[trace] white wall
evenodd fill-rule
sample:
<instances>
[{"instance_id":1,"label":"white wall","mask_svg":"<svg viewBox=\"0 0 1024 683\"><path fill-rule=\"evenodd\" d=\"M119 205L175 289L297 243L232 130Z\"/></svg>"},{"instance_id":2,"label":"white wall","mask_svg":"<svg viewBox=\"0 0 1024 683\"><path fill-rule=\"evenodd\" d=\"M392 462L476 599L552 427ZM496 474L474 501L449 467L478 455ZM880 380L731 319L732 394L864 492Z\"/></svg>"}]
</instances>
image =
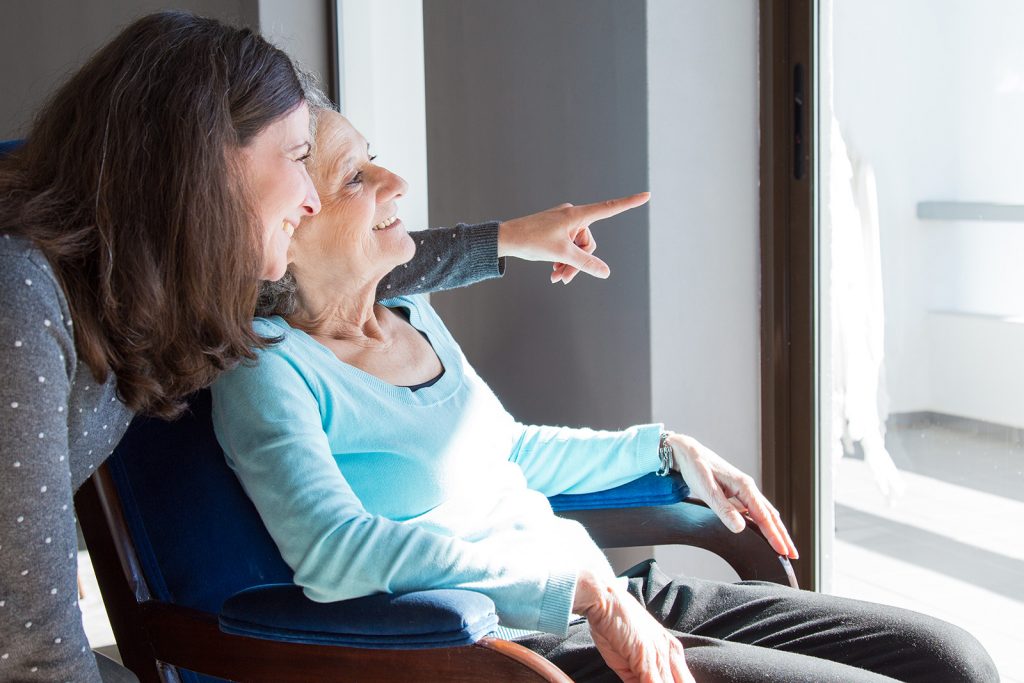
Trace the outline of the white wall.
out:
<instances>
[{"instance_id":1,"label":"white wall","mask_svg":"<svg viewBox=\"0 0 1024 683\"><path fill-rule=\"evenodd\" d=\"M647 0L649 114L650 234L651 349L653 417L676 430L690 433L760 481L760 346L758 5L756 1ZM735 575L719 559L692 549L659 548L655 557L672 571L734 579Z\"/></svg>"},{"instance_id":2,"label":"white wall","mask_svg":"<svg viewBox=\"0 0 1024 683\"><path fill-rule=\"evenodd\" d=\"M1020 428L1024 426L1024 318L1006 319L997 317L956 313L933 313L928 316L929 355L934 369L931 385L931 404L937 412Z\"/></svg>"},{"instance_id":3,"label":"white wall","mask_svg":"<svg viewBox=\"0 0 1024 683\"><path fill-rule=\"evenodd\" d=\"M1024 224L918 221L916 203L927 200L971 201L1024 204L1024 44L1019 35L1024 22L1024 4L1013 0L901 0L835 0L835 110L851 150L873 165L878 180L886 318L886 360L891 412L930 410L962 415L968 408L974 417L998 422L996 414L980 412L991 390L999 390L1004 401L1017 398L1008 376L998 388L965 380L959 391L972 394L952 403L945 400L953 368L962 360L993 354L1005 334L1009 340L1017 334L1007 327L991 326L987 336L975 337L967 329L956 338L978 342L940 355L931 335L935 329L928 312L952 310L974 313L1017 314L1024 312L1024 271L1017 266L1024 247Z\"/></svg>"},{"instance_id":4,"label":"white wall","mask_svg":"<svg viewBox=\"0 0 1024 683\"><path fill-rule=\"evenodd\" d=\"M338 0L341 43L340 61L342 65L340 103L341 111L371 144L371 153L378 155L378 162L404 178L409 183L409 192L399 201L400 215L410 230L428 228L428 199L422 0Z\"/></svg>"}]
</instances>

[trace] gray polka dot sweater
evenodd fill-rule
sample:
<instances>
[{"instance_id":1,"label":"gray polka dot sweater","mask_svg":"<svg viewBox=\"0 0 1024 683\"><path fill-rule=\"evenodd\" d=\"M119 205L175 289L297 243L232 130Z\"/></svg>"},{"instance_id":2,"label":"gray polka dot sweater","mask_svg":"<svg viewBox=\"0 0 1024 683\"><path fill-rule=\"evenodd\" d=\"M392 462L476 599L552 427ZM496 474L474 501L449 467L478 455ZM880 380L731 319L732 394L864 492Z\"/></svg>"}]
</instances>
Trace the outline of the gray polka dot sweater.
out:
<instances>
[{"instance_id":1,"label":"gray polka dot sweater","mask_svg":"<svg viewBox=\"0 0 1024 683\"><path fill-rule=\"evenodd\" d=\"M84 363L79 363L74 345L73 322L62 290L43 255L25 240L5 235L0 240L0 681L73 681L77 683L99 683L100 677L83 629L77 597L77 564L73 493L113 450L133 416L117 398L113 380L98 385ZM418 246L415 260L395 270L380 284L382 297L459 287L499 275L504 267L497 255L497 222L472 226L462 225L413 233Z\"/></svg>"}]
</instances>

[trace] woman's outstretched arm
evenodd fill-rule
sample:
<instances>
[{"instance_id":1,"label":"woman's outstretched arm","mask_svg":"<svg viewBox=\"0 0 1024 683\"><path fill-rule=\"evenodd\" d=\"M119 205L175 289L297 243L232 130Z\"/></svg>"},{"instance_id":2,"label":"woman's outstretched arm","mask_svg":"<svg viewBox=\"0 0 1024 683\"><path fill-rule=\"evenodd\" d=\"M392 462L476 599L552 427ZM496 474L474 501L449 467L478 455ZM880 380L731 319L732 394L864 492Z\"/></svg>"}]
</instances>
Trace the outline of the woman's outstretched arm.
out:
<instances>
[{"instance_id":1,"label":"woman's outstretched arm","mask_svg":"<svg viewBox=\"0 0 1024 683\"><path fill-rule=\"evenodd\" d=\"M636 425L622 431L611 431L553 426L525 425L509 459L521 468L530 487L549 496L560 494L581 494L610 489L658 470L660 466L658 450L662 424Z\"/></svg>"},{"instance_id":2,"label":"woman's outstretched arm","mask_svg":"<svg viewBox=\"0 0 1024 683\"><path fill-rule=\"evenodd\" d=\"M377 299L385 299L403 295L441 291L466 286L502 275L504 271L504 258L498 257L498 243L499 225L496 221L474 225L459 224L452 228L436 228L409 233L416 245L416 252L411 260L393 270L378 286Z\"/></svg>"},{"instance_id":3,"label":"woman's outstretched arm","mask_svg":"<svg viewBox=\"0 0 1024 683\"><path fill-rule=\"evenodd\" d=\"M582 206L565 204L543 211L500 223L490 222L473 225L459 224L452 228L439 228L409 233L416 242L416 253L410 261L392 271L380 284L377 291L378 299L457 288L502 275L504 271L504 257L508 256L533 261L549 261L553 263L551 282L569 282L581 271L600 278L607 278L611 271L594 253L597 245L590 231L590 225L646 203L650 195L646 192Z\"/></svg>"}]
</instances>

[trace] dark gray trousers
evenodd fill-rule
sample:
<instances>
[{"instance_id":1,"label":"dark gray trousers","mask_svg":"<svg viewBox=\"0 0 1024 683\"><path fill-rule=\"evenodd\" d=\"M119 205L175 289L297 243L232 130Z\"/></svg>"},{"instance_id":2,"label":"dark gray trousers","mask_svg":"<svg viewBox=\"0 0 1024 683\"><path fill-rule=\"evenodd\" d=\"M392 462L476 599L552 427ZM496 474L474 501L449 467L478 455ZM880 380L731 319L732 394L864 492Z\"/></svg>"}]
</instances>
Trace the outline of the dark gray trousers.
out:
<instances>
[{"instance_id":1,"label":"dark gray trousers","mask_svg":"<svg viewBox=\"0 0 1024 683\"><path fill-rule=\"evenodd\" d=\"M999 681L996 665L980 643L969 633L944 621L904 609L799 590L764 582L723 583L684 577L672 581L650 560L627 570L630 592L683 643L688 666L698 683L737 682L878 683L891 680L952 683ZM581 620L570 625L568 638L541 633L516 640L561 667L575 682L618 682L617 676L606 667L591 638L587 622Z\"/></svg>"}]
</instances>

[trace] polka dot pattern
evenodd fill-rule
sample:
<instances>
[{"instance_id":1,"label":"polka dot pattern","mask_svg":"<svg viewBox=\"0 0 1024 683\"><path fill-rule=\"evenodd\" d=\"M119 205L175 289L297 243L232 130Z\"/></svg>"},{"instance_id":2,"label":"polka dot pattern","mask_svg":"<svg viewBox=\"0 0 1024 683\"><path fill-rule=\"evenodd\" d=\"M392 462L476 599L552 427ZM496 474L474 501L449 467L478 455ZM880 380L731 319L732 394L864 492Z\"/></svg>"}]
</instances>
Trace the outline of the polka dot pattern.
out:
<instances>
[{"instance_id":1,"label":"polka dot pattern","mask_svg":"<svg viewBox=\"0 0 1024 683\"><path fill-rule=\"evenodd\" d=\"M0 239L0 287L6 288L14 305L0 320L0 370L0 417L0 577L0 680L29 677L30 671L54 681L93 680L95 665L83 631L75 586L77 548L71 494L111 451L129 424L132 415L117 399L112 383L97 384L88 369L78 362L67 305L42 256L16 240ZM7 258L14 247L26 252L26 258ZM52 664L40 662L41 653L53 653Z\"/></svg>"}]
</instances>

